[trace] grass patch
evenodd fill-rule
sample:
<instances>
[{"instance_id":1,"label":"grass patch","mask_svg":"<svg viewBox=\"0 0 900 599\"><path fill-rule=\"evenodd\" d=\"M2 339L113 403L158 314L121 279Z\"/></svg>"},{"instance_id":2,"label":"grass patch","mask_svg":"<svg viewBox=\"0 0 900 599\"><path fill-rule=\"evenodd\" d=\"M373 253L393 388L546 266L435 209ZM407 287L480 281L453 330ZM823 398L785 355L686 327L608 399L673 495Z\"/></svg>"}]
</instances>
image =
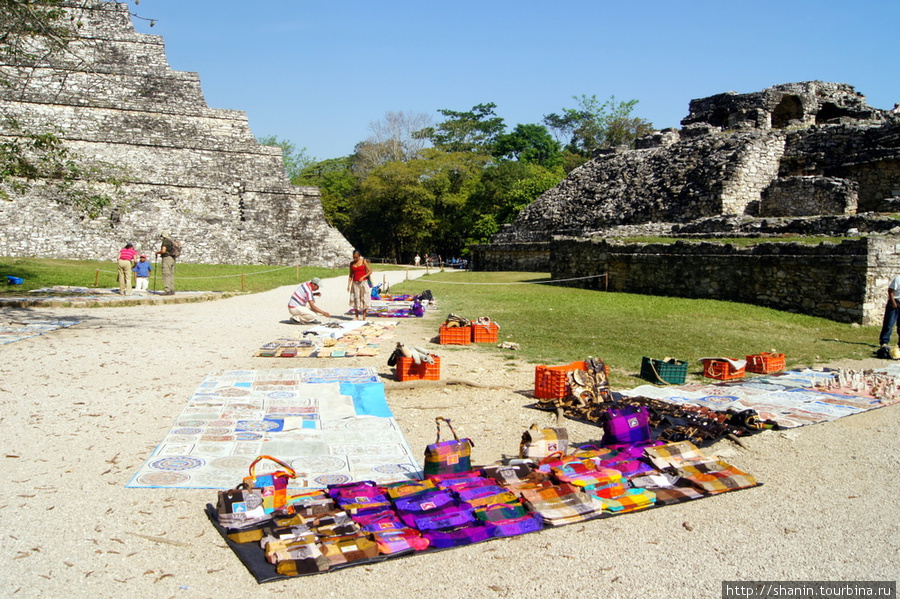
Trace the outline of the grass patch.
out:
<instances>
[{"instance_id":1,"label":"grass patch","mask_svg":"<svg viewBox=\"0 0 900 599\"><path fill-rule=\"evenodd\" d=\"M281 267L265 265L210 265L178 263L176 267L176 289L186 291L258 292L286 285L298 284L315 276L331 277L347 273L346 269L332 269L313 267ZM0 257L0 296L19 295L33 289L63 285L82 287L114 288L118 286L115 262L83 260L62 260ZM153 263L157 289L162 289L161 271L159 263ZM21 285L6 285L6 276L21 277L25 282ZM150 286L152 290L154 276L151 272Z\"/></svg>"},{"instance_id":2,"label":"grass patch","mask_svg":"<svg viewBox=\"0 0 900 599\"><path fill-rule=\"evenodd\" d=\"M548 279L547 275L536 273L491 272L473 273L436 274L394 286L395 291L415 293L430 288L438 300L442 317L451 312L469 318L488 316L500 323L499 341L513 341L522 345L519 353L488 346L490 351L512 354L531 362L552 365L568 363L592 355L600 357L610 365L619 384L638 376L642 355L659 359L670 356L689 361L689 372L698 373L702 368L697 358L715 356L742 358L748 354L774 350L785 354L788 366L806 367L816 362L872 357L877 345L878 328L838 323L823 319L739 303L602 292L551 285L514 284Z\"/></svg>"}]
</instances>

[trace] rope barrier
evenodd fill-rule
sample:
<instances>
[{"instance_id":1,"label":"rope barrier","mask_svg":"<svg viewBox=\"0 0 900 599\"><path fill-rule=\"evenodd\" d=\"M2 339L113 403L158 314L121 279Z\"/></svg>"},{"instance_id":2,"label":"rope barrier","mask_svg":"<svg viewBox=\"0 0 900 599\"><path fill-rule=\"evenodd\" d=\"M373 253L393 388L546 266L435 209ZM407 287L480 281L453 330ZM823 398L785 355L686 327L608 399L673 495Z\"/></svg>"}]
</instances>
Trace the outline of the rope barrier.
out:
<instances>
[{"instance_id":1,"label":"rope barrier","mask_svg":"<svg viewBox=\"0 0 900 599\"><path fill-rule=\"evenodd\" d=\"M520 285L525 285L546 284L584 280L609 276L605 273L603 274L565 279L557 279L541 281L527 281L504 283L485 283L463 282L447 281L428 279L421 281L427 283L437 283L457 285L493 286Z\"/></svg>"},{"instance_id":2,"label":"rope barrier","mask_svg":"<svg viewBox=\"0 0 900 599\"><path fill-rule=\"evenodd\" d=\"M266 274L291 268L295 268L299 265L292 265L288 266L280 267L264 271L241 273L199 277L189 277L179 276L178 280L191 280L214 279L222 278L239 277L247 275L251 275ZM117 275L118 271L112 271L101 269L97 269L97 271L108 274Z\"/></svg>"}]
</instances>

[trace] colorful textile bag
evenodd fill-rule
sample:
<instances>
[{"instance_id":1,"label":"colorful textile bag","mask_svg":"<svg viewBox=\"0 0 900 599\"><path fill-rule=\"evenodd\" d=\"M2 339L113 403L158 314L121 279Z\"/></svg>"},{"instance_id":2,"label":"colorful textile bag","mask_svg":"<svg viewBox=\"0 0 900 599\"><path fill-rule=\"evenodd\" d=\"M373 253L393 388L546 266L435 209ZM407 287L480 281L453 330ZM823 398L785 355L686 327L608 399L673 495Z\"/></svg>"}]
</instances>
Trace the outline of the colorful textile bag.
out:
<instances>
[{"instance_id":1,"label":"colorful textile bag","mask_svg":"<svg viewBox=\"0 0 900 599\"><path fill-rule=\"evenodd\" d=\"M467 438L460 440L448 419L441 417L436 418L437 437L435 443L427 446L425 450L425 457L424 472L426 476L432 475L449 474L464 472L471 469L471 450L474 444L471 440ZM441 421L446 423L454 437L452 441L441 441Z\"/></svg>"},{"instance_id":2,"label":"colorful textile bag","mask_svg":"<svg viewBox=\"0 0 900 599\"><path fill-rule=\"evenodd\" d=\"M419 481L413 480L411 481L403 481L395 483L391 483L384 486L390 498L395 499L416 495L435 488L434 482L430 480L425 480Z\"/></svg>"},{"instance_id":3,"label":"colorful textile bag","mask_svg":"<svg viewBox=\"0 0 900 599\"><path fill-rule=\"evenodd\" d=\"M486 528L491 537L506 537L519 535L537 531L543 528L543 521L540 515L533 513L527 513L526 515L514 518L490 522L486 524Z\"/></svg>"},{"instance_id":4,"label":"colorful textile bag","mask_svg":"<svg viewBox=\"0 0 900 599\"><path fill-rule=\"evenodd\" d=\"M602 442L603 446L641 443L649 441L651 437L648 410L642 406L638 407L628 406L621 409L612 408L608 410L604 426L604 436Z\"/></svg>"},{"instance_id":5,"label":"colorful textile bag","mask_svg":"<svg viewBox=\"0 0 900 599\"><path fill-rule=\"evenodd\" d=\"M263 506L263 499L261 491L247 489L245 485L241 484L237 488L218 492L217 510L218 522L224 527L246 527L262 522L266 522L270 519Z\"/></svg>"},{"instance_id":6,"label":"colorful textile bag","mask_svg":"<svg viewBox=\"0 0 900 599\"><path fill-rule=\"evenodd\" d=\"M552 428L538 429L537 424L533 424L530 428L523 433L520 445L520 458L526 458L539 461L557 452L565 454L568 449L568 434L566 428Z\"/></svg>"},{"instance_id":7,"label":"colorful textile bag","mask_svg":"<svg viewBox=\"0 0 900 599\"><path fill-rule=\"evenodd\" d=\"M399 510L406 513L419 513L433 511L451 505L455 504L455 500L449 491L438 490L434 490L409 497L398 498L395 502L395 507Z\"/></svg>"},{"instance_id":8,"label":"colorful textile bag","mask_svg":"<svg viewBox=\"0 0 900 599\"><path fill-rule=\"evenodd\" d=\"M432 547L439 549L466 545L486 540L490 537L489 531L485 526L477 525L470 525L441 530L430 530L423 532L422 536L430 541Z\"/></svg>"},{"instance_id":9,"label":"colorful textile bag","mask_svg":"<svg viewBox=\"0 0 900 599\"><path fill-rule=\"evenodd\" d=\"M522 504L517 500L514 502L493 504L476 509L474 513L477 519L488 523L514 519L524 516L527 512Z\"/></svg>"},{"instance_id":10,"label":"colorful textile bag","mask_svg":"<svg viewBox=\"0 0 900 599\"><path fill-rule=\"evenodd\" d=\"M656 501L656 496L654 492L644 489L633 488L628 490L623 494L615 497L602 499L604 511L615 513L622 513L634 511L652 506Z\"/></svg>"},{"instance_id":11,"label":"colorful textile bag","mask_svg":"<svg viewBox=\"0 0 900 599\"><path fill-rule=\"evenodd\" d=\"M470 524L476 521L471 508L454 505L450 505L440 509L425 513L405 513L401 514L401 518L405 524L418 530L423 531L457 527Z\"/></svg>"},{"instance_id":12,"label":"colorful textile bag","mask_svg":"<svg viewBox=\"0 0 900 599\"><path fill-rule=\"evenodd\" d=\"M250 491L258 490L263 500L263 510L268 513L284 508L288 503L287 492L288 480L296 477L296 471L290 466L274 457L266 455L260 455L249 465L249 476L242 480ZM255 470L256 464L265 459L272 461L286 469L267 474L256 475Z\"/></svg>"}]
</instances>

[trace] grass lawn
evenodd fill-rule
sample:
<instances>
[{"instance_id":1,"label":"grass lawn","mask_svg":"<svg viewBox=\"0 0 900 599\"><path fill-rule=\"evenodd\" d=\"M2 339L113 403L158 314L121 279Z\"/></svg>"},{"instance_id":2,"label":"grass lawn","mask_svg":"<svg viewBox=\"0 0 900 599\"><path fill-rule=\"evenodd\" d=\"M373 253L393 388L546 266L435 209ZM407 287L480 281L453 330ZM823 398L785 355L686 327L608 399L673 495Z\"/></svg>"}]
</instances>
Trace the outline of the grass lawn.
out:
<instances>
[{"instance_id":1,"label":"grass lawn","mask_svg":"<svg viewBox=\"0 0 900 599\"><path fill-rule=\"evenodd\" d=\"M672 357L689 361L688 372L697 374L703 369L697 358L723 356L737 358L764 351L785 353L788 367L806 367L816 362L871 357L877 348L878 328L837 323L824 319L731 302L611 293L548 285L520 284L524 282L548 279L545 273L490 272L486 273L439 273L394 286L393 291L416 293L430 288L438 300L442 318L451 312L471 319L487 315L500 324L500 341L508 340L521 344L521 351L515 352L485 345L485 351L501 352L533 362L551 365L565 364L592 355L600 357L610 365L614 381L631 384L639 373L642 355L658 359Z\"/></svg>"},{"instance_id":2,"label":"grass lawn","mask_svg":"<svg viewBox=\"0 0 900 599\"><path fill-rule=\"evenodd\" d=\"M258 292L286 285L298 284L315 276L330 277L345 274L347 269L332 269L312 267L282 267L263 265L210 265L178 263L176 267L176 288L183 291L199 291ZM20 295L32 289L62 285L66 286L112 288L117 287L116 263L110 261L62 260L0 257L0 295ZM152 263L156 274L156 289L162 289L161 271L158 263ZM6 276L21 277L24 281L23 285L6 285ZM154 276L151 272L150 287L153 290Z\"/></svg>"}]
</instances>

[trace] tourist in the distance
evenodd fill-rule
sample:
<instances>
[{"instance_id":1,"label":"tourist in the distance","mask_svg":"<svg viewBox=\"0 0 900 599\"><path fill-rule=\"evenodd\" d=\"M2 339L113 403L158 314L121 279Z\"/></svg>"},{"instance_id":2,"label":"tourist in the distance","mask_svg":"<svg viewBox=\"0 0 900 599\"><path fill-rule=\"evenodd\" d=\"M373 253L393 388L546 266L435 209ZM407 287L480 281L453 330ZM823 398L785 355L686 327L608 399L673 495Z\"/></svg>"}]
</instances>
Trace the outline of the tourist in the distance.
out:
<instances>
[{"instance_id":1,"label":"tourist in the distance","mask_svg":"<svg viewBox=\"0 0 900 599\"><path fill-rule=\"evenodd\" d=\"M318 324L322 323L316 317L317 314L330 318L330 314L317 306L315 302L315 297L319 295L318 291L321 285L321 281L317 276L297 287L293 293L289 301L288 308L292 321L299 324Z\"/></svg>"},{"instance_id":2,"label":"tourist in the distance","mask_svg":"<svg viewBox=\"0 0 900 599\"><path fill-rule=\"evenodd\" d=\"M162 240L160 249L155 254L161 258L161 266L164 289L163 295L174 295L175 291L175 281L174 277L177 251L176 244L169 233L163 232L160 236Z\"/></svg>"},{"instance_id":3,"label":"tourist in the distance","mask_svg":"<svg viewBox=\"0 0 900 599\"><path fill-rule=\"evenodd\" d=\"M883 318L883 323L879 339L882 350L890 351L889 347L892 331L896 324L898 331L898 336L900 336L900 322L898 322L898 315L900 315L900 304L897 303L900 298L900 275L894 277L889 285L887 292L887 301ZM882 357L885 352L881 351Z\"/></svg>"},{"instance_id":4,"label":"tourist in the distance","mask_svg":"<svg viewBox=\"0 0 900 599\"><path fill-rule=\"evenodd\" d=\"M135 291L147 291L148 289L149 278L152 267L145 254L141 254L138 261L131 270L135 272L136 280Z\"/></svg>"},{"instance_id":5,"label":"tourist in the distance","mask_svg":"<svg viewBox=\"0 0 900 599\"><path fill-rule=\"evenodd\" d=\"M131 288L131 270L135 264L137 256L137 252L133 248L132 243L128 243L120 250L117 261L119 293L123 295L129 295Z\"/></svg>"},{"instance_id":6,"label":"tourist in the distance","mask_svg":"<svg viewBox=\"0 0 900 599\"><path fill-rule=\"evenodd\" d=\"M349 273L347 290L350 294L350 306L354 313L354 318L365 320L370 304L370 292L366 283L372 272L368 261L364 259L358 251L354 251L352 257L349 267Z\"/></svg>"}]
</instances>

